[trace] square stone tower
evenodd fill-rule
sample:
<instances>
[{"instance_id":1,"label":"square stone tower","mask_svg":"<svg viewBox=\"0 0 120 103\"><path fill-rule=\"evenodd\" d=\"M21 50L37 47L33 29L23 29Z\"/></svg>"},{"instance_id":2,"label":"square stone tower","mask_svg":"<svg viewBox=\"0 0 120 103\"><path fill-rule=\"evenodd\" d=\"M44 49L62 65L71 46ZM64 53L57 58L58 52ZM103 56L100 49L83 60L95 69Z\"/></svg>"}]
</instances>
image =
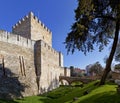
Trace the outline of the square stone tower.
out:
<instances>
[{"instance_id":1,"label":"square stone tower","mask_svg":"<svg viewBox=\"0 0 120 103\"><path fill-rule=\"evenodd\" d=\"M16 24L15 25L14 27L13 25L12 32L14 33L29 39L37 41L38 40L42 40L48 44L48 45L52 46L52 33L39 19L35 16L34 15L31 11L29 14L22 19Z\"/></svg>"}]
</instances>

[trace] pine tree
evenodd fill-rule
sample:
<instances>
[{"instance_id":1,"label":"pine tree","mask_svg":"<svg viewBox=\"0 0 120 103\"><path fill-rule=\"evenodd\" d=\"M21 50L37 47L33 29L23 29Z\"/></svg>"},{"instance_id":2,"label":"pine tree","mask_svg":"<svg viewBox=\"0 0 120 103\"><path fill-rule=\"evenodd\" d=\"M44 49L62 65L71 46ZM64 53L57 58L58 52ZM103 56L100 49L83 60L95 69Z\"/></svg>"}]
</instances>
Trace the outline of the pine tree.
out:
<instances>
[{"instance_id":1,"label":"pine tree","mask_svg":"<svg viewBox=\"0 0 120 103\"><path fill-rule=\"evenodd\" d=\"M96 45L99 47L99 51L102 51L107 44L109 44L110 39L113 39L113 42L111 50L108 58L104 72L100 82L100 85L103 85L105 82L107 76L111 69L111 65L116 48L118 40L119 33L120 27L120 0L78 0L78 6L75 11L75 21L71 28L71 30L66 38L65 43L68 53L70 52L75 53L73 52L77 49L85 53L93 51Z\"/></svg>"}]
</instances>

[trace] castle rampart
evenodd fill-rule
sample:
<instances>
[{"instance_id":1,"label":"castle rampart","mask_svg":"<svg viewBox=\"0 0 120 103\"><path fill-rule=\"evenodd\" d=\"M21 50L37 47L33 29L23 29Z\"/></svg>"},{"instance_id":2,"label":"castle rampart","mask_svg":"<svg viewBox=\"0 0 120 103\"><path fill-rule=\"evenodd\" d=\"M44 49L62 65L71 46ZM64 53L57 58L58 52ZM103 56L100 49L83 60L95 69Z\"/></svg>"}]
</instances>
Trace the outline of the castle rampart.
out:
<instances>
[{"instance_id":1,"label":"castle rampart","mask_svg":"<svg viewBox=\"0 0 120 103\"><path fill-rule=\"evenodd\" d=\"M12 33L2 30L0 30L0 85L3 89L0 88L0 98L3 97L9 97L14 98L14 96L18 97L23 96L28 96L46 92L55 88L59 86L59 76L69 75L69 71L63 69L63 56L61 52L57 52L56 50L52 48L52 32L31 12L29 14L22 19L16 24L13 27Z\"/></svg>"},{"instance_id":2,"label":"castle rampart","mask_svg":"<svg viewBox=\"0 0 120 103\"><path fill-rule=\"evenodd\" d=\"M64 70L61 66L61 63L62 65L60 58L62 57L60 57L62 54L53 49L53 48L43 41L41 40L40 40L36 42L35 46L36 50L35 55L35 60L37 64L35 65L37 66L36 69L37 71L39 84L38 84L40 87L40 93L42 92L41 89L43 89L43 88L47 91L52 90L54 88L59 86L59 77L60 75L64 75ZM40 51L40 53L38 52L36 51ZM48 82L43 82L46 81ZM39 61L41 62L38 62ZM42 68L44 69L41 69Z\"/></svg>"},{"instance_id":3,"label":"castle rampart","mask_svg":"<svg viewBox=\"0 0 120 103\"><path fill-rule=\"evenodd\" d=\"M4 60L4 69L0 68L0 86L5 89L2 92L0 88L0 98L5 95L4 99L5 98L10 98L10 96L14 97L27 96L34 95L38 93L38 90L36 82L35 66L34 63L34 52L33 47L26 47L28 46L21 43L20 42L24 41L25 37L22 41L17 41L17 40L16 36L8 33L5 33L8 35L8 39L7 36L3 35L2 36L6 36L1 39L0 40L0 55L2 55L2 58L0 58L0 62L3 58ZM3 65L1 61L0 64L1 65ZM0 38L1 38L1 32L0 34ZM7 92L4 92L5 91ZM6 93L8 94L5 94ZM17 95L18 94L20 95Z\"/></svg>"},{"instance_id":4,"label":"castle rampart","mask_svg":"<svg viewBox=\"0 0 120 103\"><path fill-rule=\"evenodd\" d=\"M0 30L0 41L7 42L8 43L15 44L19 46L27 48L34 49L34 47L35 41L19 36L21 35L16 35L12 33L8 33L10 32Z\"/></svg>"}]
</instances>

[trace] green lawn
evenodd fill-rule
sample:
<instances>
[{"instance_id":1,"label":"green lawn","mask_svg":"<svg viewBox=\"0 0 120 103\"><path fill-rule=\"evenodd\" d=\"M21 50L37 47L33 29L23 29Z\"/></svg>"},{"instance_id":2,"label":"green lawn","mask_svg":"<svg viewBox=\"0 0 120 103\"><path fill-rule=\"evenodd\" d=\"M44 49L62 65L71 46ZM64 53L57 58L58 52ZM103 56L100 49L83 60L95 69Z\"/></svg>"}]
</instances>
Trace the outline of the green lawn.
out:
<instances>
[{"instance_id":1,"label":"green lawn","mask_svg":"<svg viewBox=\"0 0 120 103\"><path fill-rule=\"evenodd\" d=\"M78 101L74 102L75 103L88 103L89 100L89 103L120 103L120 94L116 93L116 85L104 85L106 86L102 86L97 88L92 91L91 92L91 93L85 96L80 97Z\"/></svg>"},{"instance_id":2,"label":"green lawn","mask_svg":"<svg viewBox=\"0 0 120 103\"><path fill-rule=\"evenodd\" d=\"M23 99L11 101L0 100L0 103L120 103L120 94L117 94L116 89L117 86L114 84L107 83L107 84L103 86L98 86L94 84L97 82L92 82L90 83L86 85L85 84L83 88L79 87L61 87L52 91L52 92L47 93L40 96L35 96L27 97ZM85 91L86 91L90 92L88 94L84 95ZM73 98L77 98L76 102L75 100L74 102Z\"/></svg>"}]
</instances>

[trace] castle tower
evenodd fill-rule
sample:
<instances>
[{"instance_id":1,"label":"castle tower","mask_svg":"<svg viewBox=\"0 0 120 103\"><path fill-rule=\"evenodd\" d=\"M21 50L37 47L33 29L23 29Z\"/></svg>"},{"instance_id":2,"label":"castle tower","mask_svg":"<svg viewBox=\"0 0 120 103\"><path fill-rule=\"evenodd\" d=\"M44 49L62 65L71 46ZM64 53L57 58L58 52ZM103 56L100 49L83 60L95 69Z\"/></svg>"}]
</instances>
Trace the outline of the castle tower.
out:
<instances>
[{"instance_id":1,"label":"castle tower","mask_svg":"<svg viewBox=\"0 0 120 103\"><path fill-rule=\"evenodd\" d=\"M50 30L42 23L41 22L41 21L31 12L16 24L15 25L14 27L13 25L12 32L14 33L22 36L29 39L37 41L37 40L41 40L45 41L48 45L52 46L52 34Z\"/></svg>"}]
</instances>

